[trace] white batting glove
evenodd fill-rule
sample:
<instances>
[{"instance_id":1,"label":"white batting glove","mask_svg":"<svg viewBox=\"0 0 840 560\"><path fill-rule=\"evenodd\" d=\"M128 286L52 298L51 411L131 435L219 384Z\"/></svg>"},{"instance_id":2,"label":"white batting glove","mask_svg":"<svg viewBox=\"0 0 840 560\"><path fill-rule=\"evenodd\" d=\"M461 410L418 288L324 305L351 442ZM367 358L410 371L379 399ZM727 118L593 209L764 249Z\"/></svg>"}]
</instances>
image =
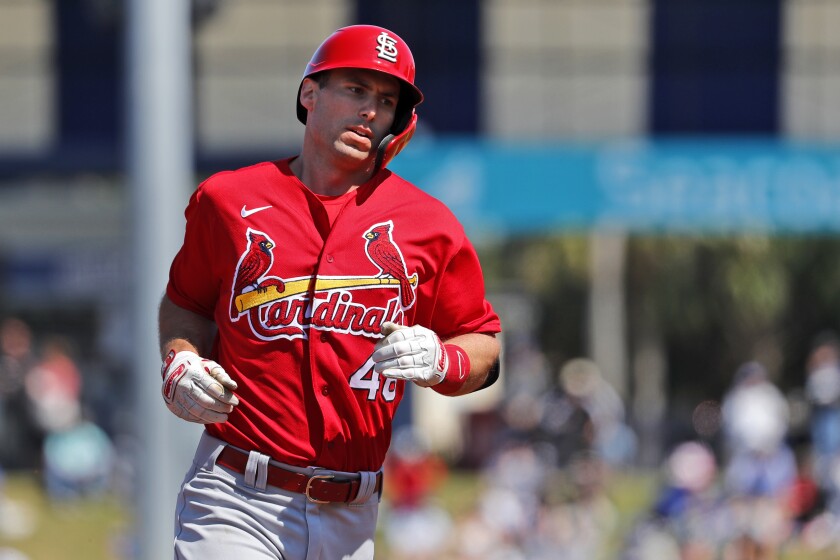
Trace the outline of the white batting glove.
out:
<instances>
[{"instance_id":1,"label":"white batting glove","mask_svg":"<svg viewBox=\"0 0 840 560\"><path fill-rule=\"evenodd\" d=\"M382 326L382 333L386 336L377 345L372 357L375 371L386 377L411 381L422 387L430 387L441 383L446 376L449 366L448 356L438 336L429 329L418 325L407 327L386 321Z\"/></svg>"},{"instance_id":2,"label":"white batting glove","mask_svg":"<svg viewBox=\"0 0 840 560\"><path fill-rule=\"evenodd\" d=\"M239 404L238 398L231 392L237 389L237 385L219 364L211 360L203 359L193 352L187 351L176 352L171 350L164 361L161 371L163 380L162 391L163 397L169 410L184 420L204 424L225 422L234 406Z\"/></svg>"}]
</instances>

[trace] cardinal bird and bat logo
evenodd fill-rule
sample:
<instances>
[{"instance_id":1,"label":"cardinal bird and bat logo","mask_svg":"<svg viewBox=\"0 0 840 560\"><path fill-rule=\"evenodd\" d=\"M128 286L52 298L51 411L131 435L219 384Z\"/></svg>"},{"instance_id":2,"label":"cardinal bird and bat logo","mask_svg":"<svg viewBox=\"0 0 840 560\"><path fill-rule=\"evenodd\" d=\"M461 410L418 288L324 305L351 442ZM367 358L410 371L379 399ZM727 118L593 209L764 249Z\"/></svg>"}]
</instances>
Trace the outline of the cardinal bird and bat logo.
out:
<instances>
[{"instance_id":1,"label":"cardinal bird and bat logo","mask_svg":"<svg viewBox=\"0 0 840 560\"><path fill-rule=\"evenodd\" d=\"M411 285L402 253L391 238L390 233L393 226L392 222L378 224L363 235L367 240L366 251L369 258L381 271L380 277L388 277L396 279L399 283L400 289L401 305L406 308L410 307L414 301L414 293Z\"/></svg>"},{"instance_id":2,"label":"cardinal bird and bat logo","mask_svg":"<svg viewBox=\"0 0 840 560\"><path fill-rule=\"evenodd\" d=\"M232 285L230 305L230 319L235 322L246 315L255 334L262 339L305 337L310 325L322 330L330 330L378 336L381 323L388 320L397 321L405 310L414 304L418 278L416 273L409 275L402 252L392 238L393 221L372 225L362 236L365 254L378 271L375 275L327 276L284 278L269 275L275 260L276 243L265 233L248 228L247 233L247 245L239 260ZM397 297L389 298L385 307L374 307L354 299L353 290L397 290Z\"/></svg>"},{"instance_id":3,"label":"cardinal bird and bat logo","mask_svg":"<svg viewBox=\"0 0 840 560\"><path fill-rule=\"evenodd\" d=\"M240 259L235 276L232 290L233 296L231 303L231 318L239 317L235 299L239 295L251 291L259 293L265 293L271 285L281 292L284 291L285 285L283 281L278 278L264 278L273 263L273 255L272 250L276 245L267 235L249 228L247 233L248 243L245 251Z\"/></svg>"}]
</instances>

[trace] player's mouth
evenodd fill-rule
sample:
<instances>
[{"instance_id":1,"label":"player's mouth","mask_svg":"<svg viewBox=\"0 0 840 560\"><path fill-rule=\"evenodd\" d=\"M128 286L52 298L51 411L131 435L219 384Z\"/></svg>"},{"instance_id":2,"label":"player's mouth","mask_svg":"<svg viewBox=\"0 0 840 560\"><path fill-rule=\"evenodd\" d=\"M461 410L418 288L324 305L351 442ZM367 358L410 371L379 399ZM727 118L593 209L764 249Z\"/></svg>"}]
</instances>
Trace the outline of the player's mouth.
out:
<instances>
[{"instance_id":1,"label":"player's mouth","mask_svg":"<svg viewBox=\"0 0 840 560\"><path fill-rule=\"evenodd\" d=\"M369 129L365 127L359 126L353 126L348 128L349 131L358 136L370 140L373 138L373 132Z\"/></svg>"},{"instance_id":2,"label":"player's mouth","mask_svg":"<svg viewBox=\"0 0 840 560\"><path fill-rule=\"evenodd\" d=\"M349 134L344 141L360 150L368 151L372 147L374 134L370 129L362 126L351 126L346 129Z\"/></svg>"}]
</instances>

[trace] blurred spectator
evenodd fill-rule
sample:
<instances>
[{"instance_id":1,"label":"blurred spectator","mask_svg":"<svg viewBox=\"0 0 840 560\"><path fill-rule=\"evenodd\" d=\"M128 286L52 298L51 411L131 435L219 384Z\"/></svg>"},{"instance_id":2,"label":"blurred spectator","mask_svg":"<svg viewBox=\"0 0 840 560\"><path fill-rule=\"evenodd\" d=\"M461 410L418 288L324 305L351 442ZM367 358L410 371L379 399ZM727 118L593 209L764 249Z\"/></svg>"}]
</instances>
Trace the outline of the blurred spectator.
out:
<instances>
[{"instance_id":1,"label":"blurred spectator","mask_svg":"<svg viewBox=\"0 0 840 560\"><path fill-rule=\"evenodd\" d=\"M26 374L24 382L26 395L34 418L44 437L41 448L44 483L50 497L54 499L65 499L99 494L109 488L113 462L113 451L111 442L105 432L96 424L83 417L82 400L82 375L72 356L69 342L61 337L51 337L44 342L40 359Z\"/></svg>"},{"instance_id":2,"label":"blurred spectator","mask_svg":"<svg viewBox=\"0 0 840 560\"><path fill-rule=\"evenodd\" d=\"M779 390L769 379L765 368L757 362L747 362L738 369L732 387L723 399L722 412L724 434L726 438L727 463L725 469L725 487L734 516L733 547L739 557L762 559L774 558L780 546L790 534L791 525L785 500L797 476L797 466L793 452L785 440L789 421L789 410L787 402Z\"/></svg>"},{"instance_id":3,"label":"blurred spectator","mask_svg":"<svg viewBox=\"0 0 840 560\"><path fill-rule=\"evenodd\" d=\"M806 365L805 393L811 408L810 429L816 481L828 496L830 509L840 512L840 494L836 482L837 476L835 472L840 466L840 399L840 343L834 333L826 332L816 337Z\"/></svg>"},{"instance_id":4,"label":"blurred spectator","mask_svg":"<svg viewBox=\"0 0 840 560\"><path fill-rule=\"evenodd\" d=\"M796 474L796 464L794 454L785 441L789 419L789 409L783 394L769 379L765 368L757 362L749 362L738 368L733 385L723 399L722 412L723 426L728 456L726 474L727 490L738 495L778 495L788 489Z\"/></svg>"},{"instance_id":5,"label":"blurred spectator","mask_svg":"<svg viewBox=\"0 0 840 560\"><path fill-rule=\"evenodd\" d=\"M69 343L62 338L54 337L44 343L41 359L26 374L25 383L26 393L35 418L42 430L46 433L65 429L76 423L81 407L81 389L82 379L79 369L70 355Z\"/></svg>"},{"instance_id":6,"label":"blurred spectator","mask_svg":"<svg viewBox=\"0 0 840 560\"><path fill-rule=\"evenodd\" d=\"M452 520L450 514L432 500L433 494L445 480L448 472L446 464L434 453L410 425L396 430L385 464L385 480L388 488L385 494L387 501L385 505L388 514L384 517L383 530L392 558L402 560L437 559L448 544L452 531Z\"/></svg>"},{"instance_id":7,"label":"blurred spectator","mask_svg":"<svg viewBox=\"0 0 840 560\"><path fill-rule=\"evenodd\" d=\"M511 439L503 443L498 451L483 468L481 475L483 486L474 511L460 522L456 534L457 557L462 560L494 559L515 560L534 557L526 554L527 547L535 535L534 529L538 523L548 467L527 441Z\"/></svg>"},{"instance_id":8,"label":"blurred spectator","mask_svg":"<svg viewBox=\"0 0 840 560\"><path fill-rule=\"evenodd\" d=\"M656 558L670 558L688 560L713 560L727 539L727 512L726 504L715 484L718 471L717 461L711 449L698 441L689 441L678 444L668 457L664 465L665 480L657 495L650 513L639 521L629 535L622 560L646 560Z\"/></svg>"},{"instance_id":9,"label":"blurred spectator","mask_svg":"<svg viewBox=\"0 0 840 560\"><path fill-rule=\"evenodd\" d=\"M793 532L800 537L800 541L808 548L821 548L826 542L817 543L814 538L816 536L813 529L820 526L825 518L820 519L815 525L814 520L821 517L824 509L824 495L813 475L812 463L813 459L812 455L801 448L797 454L797 475L788 492L786 503L788 510L788 515L793 525Z\"/></svg>"},{"instance_id":10,"label":"blurred spectator","mask_svg":"<svg viewBox=\"0 0 840 560\"><path fill-rule=\"evenodd\" d=\"M24 389L24 383L27 373L34 365L36 358L34 352L32 331L28 324L17 318L7 318L0 325L0 464L9 469L22 468L31 468L37 465L40 451L40 433L33 421Z\"/></svg>"},{"instance_id":11,"label":"blurred spectator","mask_svg":"<svg viewBox=\"0 0 840 560\"><path fill-rule=\"evenodd\" d=\"M485 482L486 491L482 497L480 507L484 519L496 531L503 534L513 542L520 543L536 524L538 514L548 469L532 446L526 442L511 441L504 445L499 452L485 467L482 473L482 478Z\"/></svg>"},{"instance_id":12,"label":"blurred spectator","mask_svg":"<svg viewBox=\"0 0 840 560\"><path fill-rule=\"evenodd\" d=\"M448 468L441 458L431 451L429 447L411 426L403 426L395 432L391 449L387 457L386 466L389 489L388 498L393 509L407 509L414 508L425 503L444 481L447 475Z\"/></svg>"},{"instance_id":13,"label":"blurred spectator","mask_svg":"<svg viewBox=\"0 0 840 560\"><path fill-rule=\"evenodd\" d=\"M460 521L455 532L457 556L460 560L482 559L522 560L585 560L605 558L618 527L618 511L605 492L609 470L601 457L585 450L572 458L564 469L559 470L544 461L544 457L529 442L512 440L505 443L496 456L487 464L482 473L483 486L474 511Z\"/></svg>"},{"instance_id":14,"label":"blurred spectator","mask_svg":"<svg viewBox=\"0 0 840 560\"><path fill-rule=\"evenodd\" d=\"M110 440L103 430L94 423L77 416L75 420L70 424L50 432L44 443L44 481L49 496L53 499L60 500L99 496L110 489L114 460L114 451Z\"/></svg>"},{"instance_id":15,"label":"blurred spectator","mask_svg":"<svg viewBox=\"0 0 840 560\"><path fill-rule=\"evenodd\" d=\"M541 400L534 399L530 402L522 402L511 416L521 419L538 416L533 424L536 439L547 444L544 449L550 450L551 456L547 458L549 462L559 468L567 466L575 455L583 451L591 449L594 443L594 426L590 414L578 399L564 391L561 385L546 394Z\"/></svg>"},{"instance_id":16,"label":"blurred spectator","mask_svg":"<svg viewBox=\"0 0 840 560\"><path fill-rule=\"evenodd\" d=\"M574 457L565 471L568 477L566 495L561 501L549 495L541 512L535 533L526 547L528 558L549 560L555 558L567 560L584 560L605 558L612 538L618 528L618 512L615 505L605 492L610 470L601 456L591 452L583 452ZM546 488L547 494L553 489Z\"/></svg>"},{"instance_id":17,"label":"blurred spectator","mask_svg":"<svg viewBox=\"0 0 840 560\"><path fill-rule=\"evenodd\" d=\"M542 436L553 445L558 466L566 465L570 458L583 451L594 451L609 465L621 465L634 458L636 447L636 436L625 421L625 407L618 393L604 378L596 363L586 358L575 358L563 365L558 376L558 389L548 394L543 401L540 428Z\"/></svg>"}]
</instances>

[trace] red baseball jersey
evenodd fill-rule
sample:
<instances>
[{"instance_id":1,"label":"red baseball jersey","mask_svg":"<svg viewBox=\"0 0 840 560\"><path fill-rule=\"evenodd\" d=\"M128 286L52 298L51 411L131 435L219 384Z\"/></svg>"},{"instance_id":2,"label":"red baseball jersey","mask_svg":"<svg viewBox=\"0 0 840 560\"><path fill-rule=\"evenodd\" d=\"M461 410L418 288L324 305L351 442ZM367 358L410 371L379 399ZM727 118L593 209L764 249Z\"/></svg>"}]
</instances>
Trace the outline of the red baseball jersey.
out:
<instances>
[{"instance_id":1,"label":"red baseball jersey","mask_svg":"<svg viewBox=\"0 0 840 560\"><path fill-rule=\"evenodd\" d=\"M461 334L500 332L500 320L485 297L484 282L478 258L460 223L441 202L384 168L366 184L340 197L328 198L315 195L292 174L287 159L219 173L204 181L193 194L186 210L187 223L184 243L171 265L167 294L174 303L214 321L218 329L211 357L220 363L237 383L239 403L226 423L206 426L211 434L241 448L257 450L285 463L350 471L380 469L390 442L392 418L405 390L405 383L375 374L371 358L383 321L426 326L445 339Z\"/></svg>"}]
</instances>

